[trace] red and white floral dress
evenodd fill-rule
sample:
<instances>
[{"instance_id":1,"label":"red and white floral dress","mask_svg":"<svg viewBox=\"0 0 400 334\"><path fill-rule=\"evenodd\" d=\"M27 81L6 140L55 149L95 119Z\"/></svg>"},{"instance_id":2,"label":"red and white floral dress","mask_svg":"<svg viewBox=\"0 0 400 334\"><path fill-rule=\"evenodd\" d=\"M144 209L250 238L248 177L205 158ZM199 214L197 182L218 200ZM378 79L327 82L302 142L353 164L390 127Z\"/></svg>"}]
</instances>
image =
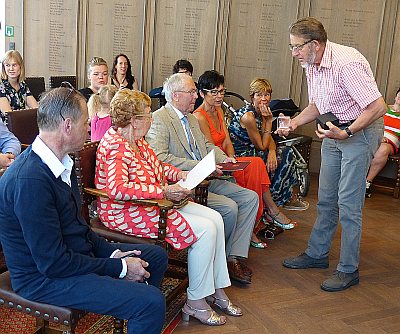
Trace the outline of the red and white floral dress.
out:
<instances>
[{"instance_id":1,"label":"red and white floral dress","mask_svg":"<svg viewBox=\"0 0 400 334\"><path fill-rule=\"evenodd\" d=\"M147 142L143 138L136 142L140 152L135 152L128 143L114 128L110 128L104 136L99 145L96 156L96 169L95 182L96 188L106 191L110 199L98 198L98 214L103 224L110 229L119 231L125 234L149 238L157 238L158 229L159 211L157 207L142 206L128 202L132 199L163 199L163 192L161 186L164 175L166 181L176 182L180 170L173 166L159 161L156 155ZM177 209L171 209L168 213L166 241L176 249L183 249L189 246L197 240L190 226Z\"/></svg>"}]
</instances>

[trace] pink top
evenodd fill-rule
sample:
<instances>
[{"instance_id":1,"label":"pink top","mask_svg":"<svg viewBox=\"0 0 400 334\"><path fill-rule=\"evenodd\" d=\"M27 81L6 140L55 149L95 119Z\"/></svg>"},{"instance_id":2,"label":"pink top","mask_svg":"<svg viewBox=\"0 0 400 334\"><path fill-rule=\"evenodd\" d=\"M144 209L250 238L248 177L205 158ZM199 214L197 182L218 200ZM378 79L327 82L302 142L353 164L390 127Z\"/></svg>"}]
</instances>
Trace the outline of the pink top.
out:
<instances>
[{"instance_id":1,"label":"pink top","mask_svg":"<svg viewBox=\"0 0 400 334\"><path fill-rule=\"evenodd\" d=\"M101 140L108 129L111 127L112 123L110 115L108 115L104 117L99 118L97 114L92 118L91 123L91 140L92 142Z\"/></svg>"},{"instance_id":2,"label":"pink top","mask_svg":"<svg viewBox=\"0 0 400 334\"><path fill-rule=\"evenodd\" d=\"M369 63L362 54L353 48L337 44L327 41L326 46L321 62L319 66L311 65L306 68L306 72L308 85L309 101L315 103L321 115L331 111L342 123L347 121L354 120L363 113L364 109L371 103L381 97L371 69Z\"/></svg>"}]
</instances>

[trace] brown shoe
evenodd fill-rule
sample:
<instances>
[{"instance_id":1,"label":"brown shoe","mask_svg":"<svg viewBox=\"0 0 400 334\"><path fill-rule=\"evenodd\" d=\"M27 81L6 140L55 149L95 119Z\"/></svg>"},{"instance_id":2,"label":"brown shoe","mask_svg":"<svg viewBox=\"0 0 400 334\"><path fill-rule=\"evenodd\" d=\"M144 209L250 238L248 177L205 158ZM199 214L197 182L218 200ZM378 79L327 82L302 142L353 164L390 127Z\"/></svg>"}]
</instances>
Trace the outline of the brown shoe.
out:
<instances>
[{"instance_id":1,"label":"brown shoe","mask_svg":"<svg viewBox=\"0 0 400 334\"><path fill-rule=\"evenodd\" d=\"M237 260L232 260L234 261L228 261L227 264L229 275L231 279L239 282L245 284L250 284L251 282L251 277L245 274L240 264Z\"/></svg>"},{"instance_id":2,"label":"brown shoe","mask_svg":"<svg viewBox=\"0 0 400 334\"><path fill-rule=\"evenodd\" d=\"M239 263L242 270L245 275L251 277L253 273L251 269L240 260L237 260Z\"/></svg>"}]
</instances>

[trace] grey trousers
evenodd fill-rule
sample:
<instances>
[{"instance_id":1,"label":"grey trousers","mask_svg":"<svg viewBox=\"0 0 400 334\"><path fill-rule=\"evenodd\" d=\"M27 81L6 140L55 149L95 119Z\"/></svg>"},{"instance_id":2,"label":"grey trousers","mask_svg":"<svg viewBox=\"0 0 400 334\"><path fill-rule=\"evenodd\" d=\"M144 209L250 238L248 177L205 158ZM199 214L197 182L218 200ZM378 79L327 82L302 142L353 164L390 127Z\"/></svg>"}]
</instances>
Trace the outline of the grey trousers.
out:
<instances>
[{"instance_id":1,"label":"grey trousers","mask_svg":"<svg viewBox=\"0 0 400 334\"><path fill-rule=\"evenodd\" d=\"M328 256L332 241L339 222L342 226L340 259L337 270L347 273L351 273L358 270L362 224L362 210L364 205L366 177L373 156L379 146L383 133L382 119L379 119L368 127L358 132L351 138L343 140L323 139L321 151L321 167L320 172L317 211L318 215L311 233L306 254L314 258L322 258Z\"/></svg>"},{"instance_id":2,"label":"grey trousers","mask_svg":"<svg viewBox=\"0 0 400 334\"><path fill-rule=\"evenodd\" d=\"M210 181L209 187L208 206L220 213L224 220L226 255L247 258L251 236L254 226L259 203L258 196L254 191L241 187L231 182L223 180L216 179Z\"/></svg>"}]
</instances>

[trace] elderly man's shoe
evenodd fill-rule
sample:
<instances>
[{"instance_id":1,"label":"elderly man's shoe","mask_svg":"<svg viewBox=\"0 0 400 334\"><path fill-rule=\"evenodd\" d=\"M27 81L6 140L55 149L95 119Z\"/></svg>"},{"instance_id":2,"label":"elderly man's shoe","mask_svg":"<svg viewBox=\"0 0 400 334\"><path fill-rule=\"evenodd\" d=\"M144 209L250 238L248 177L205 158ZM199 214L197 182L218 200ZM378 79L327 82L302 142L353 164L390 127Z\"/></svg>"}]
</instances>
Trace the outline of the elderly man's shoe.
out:
<instances>
[{"instance_id":1,"label":"elderly man's shoe","mask_svg":"<svg viewBox=\"0 0 400 334\"><path fill-rule=\"evenodd\" d=\"M252 269L248 267L248 266L243 263L243 261L239 260L237 260L242 270L245 275L251 277L253 273Z\"/></svg>"},{"instance_id":2,"label":"elderly man's shoe","mask_svg":"<svg viewBox=\"0 0 400 334\"><path fill-rule=\"evenodd\" d=\"M303 253L299 255L300 256L285 259L282 264L284 265L282 266L292 269L297 269L318 268L328 268L329 266L329 261L328 257L327 257L320 259L316 259L309 256L305 253Z\"/></svg>"},{"instance_id":3,"label":"elderly man's shoe","mask_svg":"<svg viewBox=\"0 0 400 334\"><path fill-rule=\"evenodd\" d=\"M236 260L232 260L234 261L228 261L227 264L229 275L232 281L233 280L234 280L243 284L250 284L251 282L251 277L247 275L244 273L241 264Z\"/></svg>"},{"instance_id":4,"label":"elderly man's shoe","mask_svg":"<svg viewBox=\"0 0 400 334\"><path fill-rule=\"evenodd\" d=\"M325 291L332 292L336 292L344 290L350 287L359 283L359 274L358 270L352 273L346 273L339 271L336 270L332 276L324 281L321 285L321 289Z\"/></svg>"}]
</instances>

